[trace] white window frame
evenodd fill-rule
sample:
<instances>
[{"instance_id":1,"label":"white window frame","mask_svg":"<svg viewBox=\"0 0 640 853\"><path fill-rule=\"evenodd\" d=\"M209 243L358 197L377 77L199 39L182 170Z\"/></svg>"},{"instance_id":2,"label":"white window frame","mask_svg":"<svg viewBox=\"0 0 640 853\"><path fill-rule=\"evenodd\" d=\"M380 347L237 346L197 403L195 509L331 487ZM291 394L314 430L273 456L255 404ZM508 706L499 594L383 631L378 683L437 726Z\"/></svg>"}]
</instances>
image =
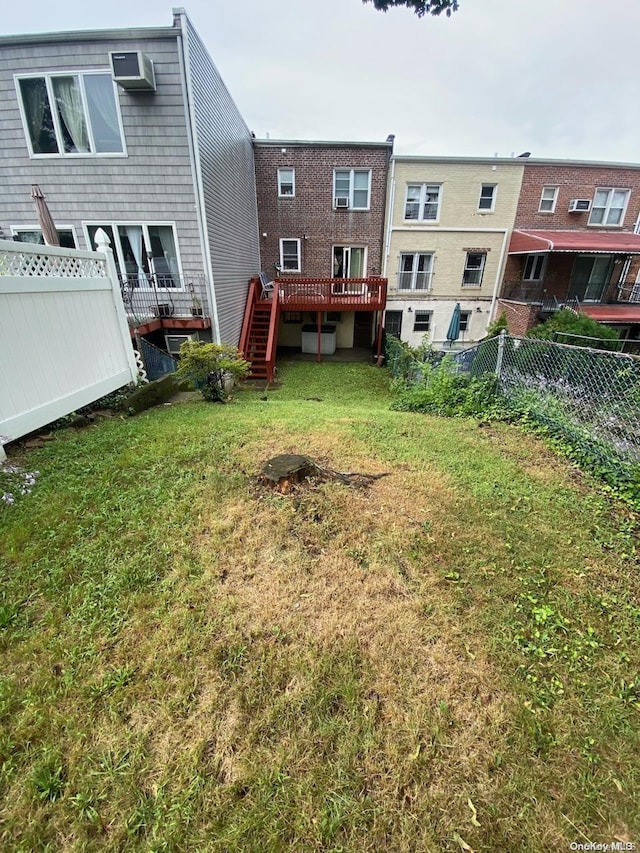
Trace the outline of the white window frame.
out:
<instances>
[{"instance_id":1,"label":"white window frame","mask_svg":"<svg viewBox=\"0 0 640 853\"><path fill-rule=\"evenodd\" d=\"M493 213L495 210L498 186L496 183L483 183L481 186L480 193L478 199L478 213L485 214ZM481 203L483 198L483 191L487 188L491 188L492 192L491 197L491 207L481 207Z\"/></svg>"},{"instance_id":2,"label":"white window frame","mask_svg":"<svg viewBox=\"0 0 640 853\"><path fill-rule=\"evenodd\" d=\"M481 287L485 269L486 268L487 252L485 251L467 251L465 257L465 262L461 286L464 288ZM480 273L479 280L478 282L465 282L464 278L467 271L476 271L479 269ZM480 267L469 267L468 265L470 256L477 256L482 256L482 261Z\"/></svg>"},{"instance_id":3,"label":"white window frame","mask_svg":"<svg viewBox=\"0 0 640 853\"><path fill-rule=\"evenodd\" d=\"M460 312L460 332L462 336L470 330L470 329L473 312L469 310L465 310Z\"/></svg>"},{"instance_id":4,"label":"white window frame","mask_svg":"<svg viewBox=\"0 0 640 853\"><path fill-rule=\"evenodd\" d=\"M331 261L330 261L332 273L331 277L337 282L347 282L352 276L346 275L339 277L333 275L333 264L336 249L346 250L348 259L349 273L351 272L351 251L354 249L363 249L363 275L357 278L367 278L368 246L360 244L350 244L338 243L332 245L331 250Z\"/></svg>"},{"instance_id":5,"label":"white window frame","mask_svg":"<svg viewBox=\"0 0 640 853\"><path fill-rule=\"evenodd\" d=\"M419 309L415 311L414 316L413 332L420 332L424 334L428 334L431 333L432 329L433 311ZM419 322L427 325L427 328L417 328ZM418 315L426 316L427 320L419 320Z\"/></svg>"},{"instance_id":6,"label":"white window frame","mask_svg":"<svg viewBox=\"0 0 640 853\"><path fill-rule=\"evenodd\" d=\"M297 273L301 272L301 242L300 238L280 238L279 242L280 252L280 269L279 274L290 273ZM296 242L297 260L297 269L289 268L285 268L284 263L284 242Z\"/></svg>"},{"instance_id":7,"label":"white window frame","mask_svg":"<svg viewBox=\"0 0 640 853\"><path fill-rule=\"evenodd\" d=\"M91 124L83 77L91 75L107 75L112 79L111 69L94 69L92 70L71 70L62 72L45 72L14 75L14 82L18 104L30 158L36 159L81 158L93 157L108 158L128 156L120 106L120 102L116 83L112 81L118 126L122 145L122 152L95 152L95 141ZM52 79L56 77L71 77L76 76L80 82L80 89L85 122L91 148L91 152L64 152L63 136L57 111L54 107L55 101ZM29 79L44 79L52 117L59 152L47 153L34 153L29 128L20 88L19 81Z\"/></svg>"},{"instance_id":8,"label":"white window frame","mask_svg":"<svg viewBox=\"0 0 640 853\"><path fill-rule=\"evenodd\" d=\"M588 225L593 227L602 228L619 228L623 226L627 208L631 192L629 188L611 187L596 187L593 197ZM606 220L611 210L611 203L615 192L622 192L626 194L623 208L621 212L620 221L616 223L607 223ZM604 209L603 222L593 222L592 220L595 208L595 200L598 192L608 192L608 198L606 204L603 209L600 205L597 210Z\"/></svg>"},{"instance_id":9,"label":"white window frame","mask_svg":"<svg viewBox=\"0 0 640 853\"><path fill-rule=\"evenodd\" d=\"M425 293L431 291L434 269L435 253L431 251L424 252L400 252L397 286L398 292L406 292ZM416 288L417 276L426 274L418 271L419 259L421 256L430 257L429 269L426 273L428 285L426 288ZM410 255L413 259L410 284L409 288L401 286L403 276L407 276L410 272L402 270L403 258Z\"/></svg>"},{"instance_id":10,"label":"white window frame","mask_svg":"<svg viewBox=\"0 0 640 853\"><path fill-rule=\"evenodd\" d=\"M522 275L523 282L539 282L543 279L546 268L548 253L532 253L525 256L525 263ZM536 276L531 275L527 276L527 268L529 264L531 260L531 268L530 273L534 273L540 259L542 260L539 269L539 274Z\"/></svg>"},{"instance_id":11,"label":"white window frame","mask_svg":"<svg viewBox=\"0 0 640 853\"><path fill-rule=\"evenodd\" d=\"M546 185L548 186L543 186L540 198L538 212L544 214L552 214L555 212L559 191L559 186ZM543 209L543 202L547 202L551 201L551 208L548 210ZM552 191L553 195L551 199L545 197L545 192Z\"/></svg>"},{"instance_id":12,"label":"white window frame","mask_svg":"<svg viewBox=\"0 0 640 853\"><path fill-rule=\"evenodd\" d=\"M295 168L291 167L282 167L277 169L278 185L278 198L294 198L296 193L295 190ZM282 191L282 187L283 183L291 183L292 187L292 193L286 193ZM282 175L283 172L291 172L291 181L283 182Z\"/></svg>"},{"instance_id":13,"label":"white window frame","mask_svg":"<svg viewBox=\"0 0 640 853\"><path fill-rule=\"evenodd\" d=\"M41 226L36 224L32 226L30 225L11 226L11 231L12 239L14 239L18 234L26 232L38 232L42 234ZM71 225L60 225L56 224L56 230L59 232L70 232L72 235L75 249L79 248L77 235L75 227ZM37 244L29 244L33 246Z\"/></svg>"},{"instance_id":14,"label":"white window frame","mask_svg":"<svg viewBox=\"0 0 640 853\"><path fill-rule=\"evenodd\" d=\"M372 170L363 168L346 168L334 168L333 173L333 209L339 209L336 204L337 197L341 198L346 197L342 192L338 197L336 189L336 175L340 172L349 172L349 209L354 210L366 211L371 209L371 192ZM364 207L356 207L354 204L354 177L356 173L366 173L368 177L367 192L367 205Z\"/></svg>"},{"instance_id":15,"label":"white window frame","mask_svg":"<svg viewBox=\"0 0 640 853\"><path fill-rule=\"evenodd\" d=\"M154 221L144 222L132 220L117 220L113 221L97 220L95 221L82 221L83 231L87 247L91 251L96 251L96 247L91 242L89 227L101 227L105 225L111 227L116 245L111 247L117 262L118 271L125 276L126 266L118 231L120 226L135 226L142 227L143 243L148 257L151 253L151 245L148 231L148 227L171 227L173 231L173 237L176 250L176 257L179 273L179 287L165 288L156 285L156 290L171 293L182 292L186 289L177 234L176 222L166 221Z\"/></svg>"},{"instance_id":16,"label":"white window frame","mask_svg":"<svg viewBox=\"0 0 640 853\"><path fill-rule=\"evenodd\" d=\"M439 222L442 203L443 189L442 183L434 182L427 182L423 183L413 182L409 182L406 187L403 214L404 221L411 223L419 222L433 224ZM438 194L436 214L435 218L425 218L424 214L426 202L427 188L438 187ZM418 202L419 206L417 218L407 218L407 204L409 203L408 196L410 187L420 187L420 197Z\"/></svg>"}]
</instances>

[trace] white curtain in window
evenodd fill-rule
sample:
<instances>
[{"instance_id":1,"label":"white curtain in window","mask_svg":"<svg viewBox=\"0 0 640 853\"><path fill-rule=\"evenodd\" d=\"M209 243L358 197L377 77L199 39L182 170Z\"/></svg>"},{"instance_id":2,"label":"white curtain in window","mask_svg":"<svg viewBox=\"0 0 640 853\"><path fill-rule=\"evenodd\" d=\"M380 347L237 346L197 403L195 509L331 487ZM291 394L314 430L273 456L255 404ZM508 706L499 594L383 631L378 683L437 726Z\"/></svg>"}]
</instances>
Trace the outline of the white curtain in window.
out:
<instances>
[{"instance_id":1,"label":"white curtain in window","mask_svg":"<svg viewBox=\"0 0 640 853\"><path fill-rule=\"evenodd\" d=\"M56 102L60 116L71 138L75 151L85 153L90 151L89 141L85 121L81 95L77 78L73 77L53 77L53 84Z\"/></svg>"},{"instance_id":2,"label":"white curtain in window","mask_svg":"<svg viewBox=\"0 0 640 853\"><path fill-rule=\"evenodd\" d=\"M149 287L149 282L143 267L143 249L142 230L140 226L125 226L125 232L130 244L138 270L138 281L141 286Z\"/></svg>"},{"instance_id":3,"label":"white curtain in window","mask_svg":"<svg viewBox=\"0 0 640 853\"><path fill-rule=\"evenodd\" d=\"M97 153L122 153L123 148L119 125L112 79L108 74L88 74L83 76L90 120Z\"/></svg>"}]
</instances>

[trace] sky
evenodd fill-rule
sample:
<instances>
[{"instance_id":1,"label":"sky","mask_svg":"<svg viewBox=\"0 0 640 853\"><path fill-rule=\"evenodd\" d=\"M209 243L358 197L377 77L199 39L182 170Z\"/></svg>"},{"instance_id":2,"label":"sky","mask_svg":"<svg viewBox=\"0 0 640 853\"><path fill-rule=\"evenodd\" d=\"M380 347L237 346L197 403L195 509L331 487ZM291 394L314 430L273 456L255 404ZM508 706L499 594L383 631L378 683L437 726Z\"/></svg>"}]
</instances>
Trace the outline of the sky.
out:
<instances>
[{"instance_id":1,"label":"sky","mask_svg":"<svg viewBox=\"0 0 640 853\"><path fill-rule=\"evenodd\" d=\"M384 141L390 132L395 134L395 154L455 156L510 156L530 151L532 156L609 161L640 162L640 76L637 69L640 26L639 0L460 0L460 10L451 16L418 18L406 8L381 13L359 0L184 0L184 5L248 125L258 138ZM172 6L153 0L112 0L108 3L89 3L85 0L27 0L4 6L0 21L1 34L172 25Z\"/></svg>"}]
</instances>

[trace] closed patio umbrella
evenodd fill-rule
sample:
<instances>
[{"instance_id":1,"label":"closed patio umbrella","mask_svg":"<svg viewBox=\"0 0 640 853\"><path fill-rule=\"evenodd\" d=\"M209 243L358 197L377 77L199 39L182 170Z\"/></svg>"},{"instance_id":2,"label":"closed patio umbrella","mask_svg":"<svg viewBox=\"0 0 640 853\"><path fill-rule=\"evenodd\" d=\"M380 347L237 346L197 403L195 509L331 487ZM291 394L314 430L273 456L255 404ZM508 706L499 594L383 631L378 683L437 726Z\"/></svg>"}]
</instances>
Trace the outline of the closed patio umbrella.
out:
<instances>
[{"instance_id":1,"label":"closed patio umbrella","mask_svg":"<svg viewBox=\"0 0 640 853\"><path fill-rule=\"evenodd\" d=\"M46 202L45 197L38 185L32 185L31 196L34 201L42 234L46 245L53 246L59 246L60 242L58 234L50 212Z\"/></svg>"},{"instance_id":2,"label":"closed patio umbrella","mask_svg":"<svg viewBox=\"0 0 640 853\"><path fill-rule=\"evenodd\" d=\"M456 303L448 329L446 335L446 340L450 342L450 348L454 341L458 340L460 333L460 326L461 310L460 303Z\"/></svg>"}]
</instances>

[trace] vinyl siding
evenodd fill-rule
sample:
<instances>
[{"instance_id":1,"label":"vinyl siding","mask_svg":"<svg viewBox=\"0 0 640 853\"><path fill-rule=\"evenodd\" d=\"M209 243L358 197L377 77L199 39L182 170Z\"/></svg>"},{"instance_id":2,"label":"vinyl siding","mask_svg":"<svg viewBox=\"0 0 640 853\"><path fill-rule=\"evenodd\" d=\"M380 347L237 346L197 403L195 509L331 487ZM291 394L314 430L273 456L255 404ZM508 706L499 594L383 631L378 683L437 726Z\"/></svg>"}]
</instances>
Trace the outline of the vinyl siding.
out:
<instances>
[{"instance_id":1,"label":"vinyl siding","mask_svg":"<svg viewBox=\"0 0 640 853\"><path fill-rule=\"evenodd\" d=\"M9 239L12 227L34 226L37 221L30 195L31 184L39 184L46 197L55 222L74 226L80 248L87 248L82 222L174 222L184 275L202 275L205 271L198 225L181 78L176 30L175 36L133 39L52 41L18 45L0 44L0 123L3 143L0 147L0 225ZM142 50L154 61L157 89L155 93L128 93L117 87L127 153L123 156L105 156L30 158L20 114L13 74L64 71L109 70L108 53L112 50Z\"/></svg>"},{"instance_id":2,"label":"vinyl siding","mask_svg":"<svg viewBox=\"0 0 640 853\"><path fill-rule=\"evenodd\" d=\"M206 232L210 249L214 291L217 309L220 341L238 345L249 280L260 269L257 213L252 142L251 135L204 46L188 19L184 15L182 19L186 39L187 73L189 77L197 147L198 167L202 184Z\"/></svg>"}]
</instances>

